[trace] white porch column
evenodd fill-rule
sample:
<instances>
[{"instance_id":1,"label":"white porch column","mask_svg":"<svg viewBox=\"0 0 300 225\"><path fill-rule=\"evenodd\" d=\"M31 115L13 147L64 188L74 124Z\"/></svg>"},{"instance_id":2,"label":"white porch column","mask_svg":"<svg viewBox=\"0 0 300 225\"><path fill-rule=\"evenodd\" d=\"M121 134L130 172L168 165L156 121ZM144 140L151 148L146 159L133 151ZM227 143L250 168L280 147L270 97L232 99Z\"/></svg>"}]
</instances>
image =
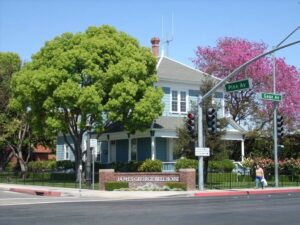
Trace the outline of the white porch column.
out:
<instances>
[{"instance_id":1,"label":"white porch column","mask_svg":"<svg viewBox=\"0 0 300 225\"><path fill-rule=\"evenodd\" d=\"M244 139L242 139L241 144L241 157L242 163L244 160L245 155L244 146Z\"/></svg>"},{"instance_id":2,"label":"white porch column","mask_svg":"<svg viewBox=\"0 0 300 225\"><path fill-rule=\"evenodd\" d=\"M155 132L154 130L150 130L151 140L151 159L154 160L156 159L156 155L155 140Z\"/></svg>"},{"instance_id":3,"label":"white porch column","mask_svg":"<svg viewBox=\"0 0 300 225\"><path fill-rule=\"evenodd\" d=\"M168 140L167 138L168 153L168 161L173 161L173 143L174 139L169 138Z\"/></svg>"},{"instance_id":4,"label":"white porch column","mask_svg":"<svg viewBox=\"0 0 300 225\"><path fill-rule=\"evenodd\" d=\"M132 138L130 134L128 134L128 162L132 161L131 160L131 154L132 150L131 141Z\"/></svg>"}]
</instances>

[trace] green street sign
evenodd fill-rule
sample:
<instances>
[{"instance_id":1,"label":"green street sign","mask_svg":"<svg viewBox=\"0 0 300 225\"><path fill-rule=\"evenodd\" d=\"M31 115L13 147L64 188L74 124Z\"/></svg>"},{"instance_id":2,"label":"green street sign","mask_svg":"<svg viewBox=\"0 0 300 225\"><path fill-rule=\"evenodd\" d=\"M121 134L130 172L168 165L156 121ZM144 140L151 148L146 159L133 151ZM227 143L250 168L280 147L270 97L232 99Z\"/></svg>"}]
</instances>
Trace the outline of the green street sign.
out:
<instances>
[{"instance_id":1,"label":"green street sign","mask_svg":"<svg viewBox=\"0 0 300 225\"><path fill-rule=\"evenodd\" d=\"M261 99L265 100L278 101L282 101L282 95L280 94L267 93L261 92L260 95Z\"/></svg>"},{"instance_id":2,"label":"green street sign","mask_svg":"<svg viewBox=\"0 0 300 225\"><path fill-rule=\"evenodd\" d=\"M236 91L243 90L247 89L252 88L252 84L250 79L244 79L246 80L241 80L234 82L225 84L225 88L226 92L231 92Z\"/></svg>"}]
</instances>

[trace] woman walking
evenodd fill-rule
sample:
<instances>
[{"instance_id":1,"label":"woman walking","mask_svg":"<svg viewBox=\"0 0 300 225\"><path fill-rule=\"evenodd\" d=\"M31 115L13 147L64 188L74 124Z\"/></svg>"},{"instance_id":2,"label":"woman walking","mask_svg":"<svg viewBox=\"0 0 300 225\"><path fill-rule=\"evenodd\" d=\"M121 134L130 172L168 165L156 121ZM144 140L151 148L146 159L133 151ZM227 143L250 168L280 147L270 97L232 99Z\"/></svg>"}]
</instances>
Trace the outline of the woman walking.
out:
<instances>
[{"instance_id":1,"label":"woman walking","mask_svg":"<svg viewBox=\"0 0 300 225\"><path fill-rule=\"evenodd\" d=\"M259 185L260 182L261 186L262 190L264 187L264 186L262 182L263 177L264 179L264 172L262 168L258 165L256 165L256 171L255 169L256 177L255 181L256 185L255 188L257 189Z\"/></svg>"}]
</instances>

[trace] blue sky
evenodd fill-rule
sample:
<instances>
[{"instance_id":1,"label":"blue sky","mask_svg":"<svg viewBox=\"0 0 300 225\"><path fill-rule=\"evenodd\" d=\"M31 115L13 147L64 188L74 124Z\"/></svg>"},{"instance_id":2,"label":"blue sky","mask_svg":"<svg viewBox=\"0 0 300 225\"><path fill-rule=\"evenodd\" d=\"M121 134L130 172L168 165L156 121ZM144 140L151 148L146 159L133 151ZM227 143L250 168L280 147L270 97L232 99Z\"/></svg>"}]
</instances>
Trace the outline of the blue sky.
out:
<instances>
[{"instance_id":1,"label":"blue sky","mask_svg":"<svg viewBox=\"0 0 300 225\"><path fill-rule=\"evenodd\" d=\"M169 57L188 65L192 66L190 59L195 56L195 50L197 46L214 46L217 40L222 37L236 37L243 38L253 41L264 41L270 48L278 43L294 29L300 25L300 0L172 0L153 0L149 1L135 0L16 0L0 0L0 51L9 51L18 53L23 60L30 61L31 55L39 50L45 42L65 32L83 32L90 26L98 26L107 24L127 33L139 40L142 46L151 47L150 38L156 36L162 38L162 17L164 22L164 37L168 33L171 37L172 25L172 13L174 16L174 35L169 47ZM300 44L276 53L277 56L285 57L287 63L300 68ZM300 39L300 30L298 30L286 43Z\"/></svg>"}]
</instances>

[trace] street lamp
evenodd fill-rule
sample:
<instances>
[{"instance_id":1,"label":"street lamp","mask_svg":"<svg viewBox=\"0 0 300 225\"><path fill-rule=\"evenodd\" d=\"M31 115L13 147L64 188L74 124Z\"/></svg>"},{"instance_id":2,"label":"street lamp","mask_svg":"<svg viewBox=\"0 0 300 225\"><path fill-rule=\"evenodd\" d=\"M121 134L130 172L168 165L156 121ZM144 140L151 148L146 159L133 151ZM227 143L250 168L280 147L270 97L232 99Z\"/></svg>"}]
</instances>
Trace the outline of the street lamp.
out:
<instances>
[{"instance_id":1,"label":"street lamp","mask_svg":"<svg viewBox=\"0 0 300 225\"><path fill-rule=\"evenodd\" d=\"M204 147L203 127L202 124L202 115L203 101L214 93L230 79L237 75L237 74L245 68L252 63L265 56L268 55L272 54L274 52L300 43L300 40L293 42L273 49L267 52L260 54L243 64L237 68L226 77L223 79L204 95L202 97L199 92L198 101L198 146L199 148ZM204 190L203 169L203 156L198 156L198 164L199 188L200 190Z\"/></svg>"},{"instance_id":2,"label":"street lamp","mask_svg":"<svg viewBox=\"0 0 300 225\"><path fill-rule=\"evenodd\" d=\"M279 185L278 166L278 146L277 127L277 104L275 101L274 103L273 124L273 130L274 148L274 159L275 169L274 167L275 173L275 186L278 187ZM273 93L276 94L276 81L275 79L276 75L276 65L275 54L274 52L272 57L273 61ZM300 26L299 26L296 28L288 35L278 44L277 44L275 48L277 48L279 47L291 36L299 29L300 29Z\"/></svg>"}]
</instances>

